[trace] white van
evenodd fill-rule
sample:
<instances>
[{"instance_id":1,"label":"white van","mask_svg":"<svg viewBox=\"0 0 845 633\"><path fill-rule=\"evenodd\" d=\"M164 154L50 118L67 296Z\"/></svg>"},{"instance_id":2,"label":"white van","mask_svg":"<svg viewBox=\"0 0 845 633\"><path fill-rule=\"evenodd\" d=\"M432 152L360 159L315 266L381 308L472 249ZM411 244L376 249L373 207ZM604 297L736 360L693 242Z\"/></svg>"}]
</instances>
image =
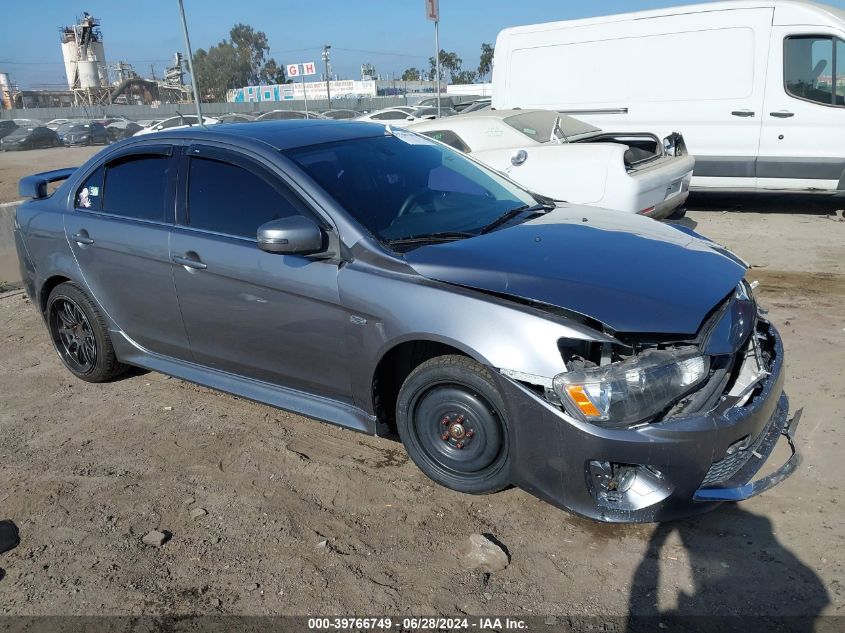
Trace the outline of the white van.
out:
<instances>
[{"instance_id":1,"label":"white van","mask_svg":"<svg viewBox=\"0 0 845 633\"><path fill-rule=\"evenodd\" d=\"M690 153L697 157L692 185L700 189L741 189L845 192L845 10L799 0L736 0L579 20L557 22L504 29L497 38L493 76L493 107L553 109L570 114L611 132L647 130L663 137L675 130L682 133Z\"/></svg>"}]
</instances>

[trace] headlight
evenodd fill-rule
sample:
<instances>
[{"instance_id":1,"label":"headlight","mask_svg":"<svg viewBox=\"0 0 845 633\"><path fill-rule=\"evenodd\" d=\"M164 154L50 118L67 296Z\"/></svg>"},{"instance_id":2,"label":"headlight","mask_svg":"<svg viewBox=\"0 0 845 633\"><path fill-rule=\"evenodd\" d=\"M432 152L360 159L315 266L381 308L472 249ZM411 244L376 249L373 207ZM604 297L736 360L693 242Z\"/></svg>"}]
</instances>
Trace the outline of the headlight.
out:
<instances>
[{"instance_id":1,"label":"headlight","mask_svg":"<svg viewBox=\"0 0 845 633\"><path fill-rule=\"evenodd\" d=\"M625 427L642 421L657 414L690 391L709 375L709 357L700 355L697 349L688 348L673 350L648 350L633 358L601 367L567 372L554 377L553 387L568 411L589 422L611 428Z\"/></svg>"}]
</instances>

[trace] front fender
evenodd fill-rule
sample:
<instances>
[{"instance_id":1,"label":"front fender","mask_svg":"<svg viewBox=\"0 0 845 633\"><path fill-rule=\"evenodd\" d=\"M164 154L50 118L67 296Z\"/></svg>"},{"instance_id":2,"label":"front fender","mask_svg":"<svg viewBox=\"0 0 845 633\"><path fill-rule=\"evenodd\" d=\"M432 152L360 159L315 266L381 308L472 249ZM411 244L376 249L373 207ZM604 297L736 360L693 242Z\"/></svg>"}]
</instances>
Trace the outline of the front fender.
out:
<instances>
[{"instance_id":1,"label":"front fender","mask_svg":"<svg viewBox=\"0 0 845 633\"><path fill-rule=\"evenodd\" d=\"M350 314L347 330L347 351L361 369L352 376L353 395L358 404L372 413L372 380L379 363L389 350L402 343L415 340L438 342L454 347L487 366L512 370L549 379L566 369L558 345L559 339L612 340L599 332L565 316L547 314L533 308L451 284L431 281L413 274L376 272L352 263L339 273L340 298Z\"/></svg>"}]
</instances>

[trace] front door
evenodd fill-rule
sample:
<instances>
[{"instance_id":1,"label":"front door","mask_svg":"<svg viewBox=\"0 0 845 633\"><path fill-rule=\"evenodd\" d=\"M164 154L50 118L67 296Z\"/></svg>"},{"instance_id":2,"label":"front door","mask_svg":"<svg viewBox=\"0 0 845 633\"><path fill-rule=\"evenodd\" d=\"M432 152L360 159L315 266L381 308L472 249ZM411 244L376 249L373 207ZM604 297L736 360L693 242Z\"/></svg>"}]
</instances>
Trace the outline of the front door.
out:
<instances>
[{"instance_id":1,"label":"front door","mask_svg":"<svg viewBox=\"0 0 845 633\"><path fill-rule=\"evenodd\" d=\"M845 186L845 33L805 26L775 26L772 31L772 60L769 69L759 156L757 166L758 187L766 189L819 190L832 191Z\"/></svg>"},{"instance_id":2,"label":"front door","mask_svg":"<svg viewBox=\"0 0 845 633\"><path fill-rule=\"evenodd\" d=\"M111 160L89 174L74 194L74 210L65 214L65 229L68 241L87 285L99 305L123 333L148 351L188 360L190 353L176 297L169 255L169 238L174 209L176 163L169 145L139 149Z\"/></svg>"},{"instance_id":3,"label":"front door","mask_svg":"<svg viewBox=\"0 0 845 633\"><path fill-rule=\"evenodd\" d=\"M352 401L344 328L348 318L338 299L338 263L264 252L256 246L257 228L266 221L300 213L311 215L307 206L276 174L241 154L214 148L191 146L180 168L180 218L171 240L171 255L178 297L195 362L224 371L341 400Z\"/></svg>"}]
</instances>

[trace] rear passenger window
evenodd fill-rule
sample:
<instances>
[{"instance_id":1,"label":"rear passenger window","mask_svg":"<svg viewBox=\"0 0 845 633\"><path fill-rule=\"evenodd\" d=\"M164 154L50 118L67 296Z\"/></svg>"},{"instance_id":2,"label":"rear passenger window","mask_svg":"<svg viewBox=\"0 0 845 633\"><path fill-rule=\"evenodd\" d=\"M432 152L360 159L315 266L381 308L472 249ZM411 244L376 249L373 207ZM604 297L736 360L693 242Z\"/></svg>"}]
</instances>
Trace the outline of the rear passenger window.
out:
<instances>
[{"instance_id":1,"label":"rear passenger window","mask_svg":"<svg viewBox=\"0 0 845 633\"><path fill-rule=\"evenodd\" d=\"M107 164L104 186L104 193L101 210L106 213L142 220L165 221L165 195L167 183L167 174L170 163L170 157L161 155L131 155L111 162Z\"/></svg>"},{"instance_id":2,"label":"rear passenger window","mask_svg":"<svg viewBox=\"0 0 845 633\"><path fill-rule=\"evenodd\" d=\"M786 92L793 96L824 105L845 105L843 98L843 84L845 77L845 43L834 38L823 36L788 37L785 42L784 55L784 73Z\"/></svg>"},{"instance_id":3,"label":"rear passenger window","mask_svg":"<svg viewBox=\"0 0 845 633\"><path fill-rule=\"evenodd\" d=\"M406 120L410 116L400 111L389 111L382 113L376 114L372 116L372 120Z\"/></svg>"},{"instance_id":4,"label":"rear passenger window","mask_svg":"<svg viewBox=\"0 0 845 633\"><path fill-rule=\"evenodd\" d=\"M470 153L471 150L455 132L448 130L436 131L424 132L424 134L434 139L444 143L457 150L466 153Z\"/></svg>"},{"instance_id":5,"label":"rear passenger window","mask_svg":"<svg viewBox=\"0 0 845 633\"><path fill-rule=\"evenodd\" d=\"M103 181L104 169L101 165L90 175L76 192L74 204L76 208L93 211L100 211L103 189Z\"/></svg>"},{"instance_id":6,"label":"rear passenger window","mask_svg":"<svg viewBox=\"0 0 845 633\"><path fill-rule=\"evenodd\" d=\"M188 226L230 235L255 239L258 227L271 220L300 214L301 205L293 194L269 174L263 177L254 172L233 164L208 158L191 157L190 161L188 189Z\"/></svg>"}]
</instances>

